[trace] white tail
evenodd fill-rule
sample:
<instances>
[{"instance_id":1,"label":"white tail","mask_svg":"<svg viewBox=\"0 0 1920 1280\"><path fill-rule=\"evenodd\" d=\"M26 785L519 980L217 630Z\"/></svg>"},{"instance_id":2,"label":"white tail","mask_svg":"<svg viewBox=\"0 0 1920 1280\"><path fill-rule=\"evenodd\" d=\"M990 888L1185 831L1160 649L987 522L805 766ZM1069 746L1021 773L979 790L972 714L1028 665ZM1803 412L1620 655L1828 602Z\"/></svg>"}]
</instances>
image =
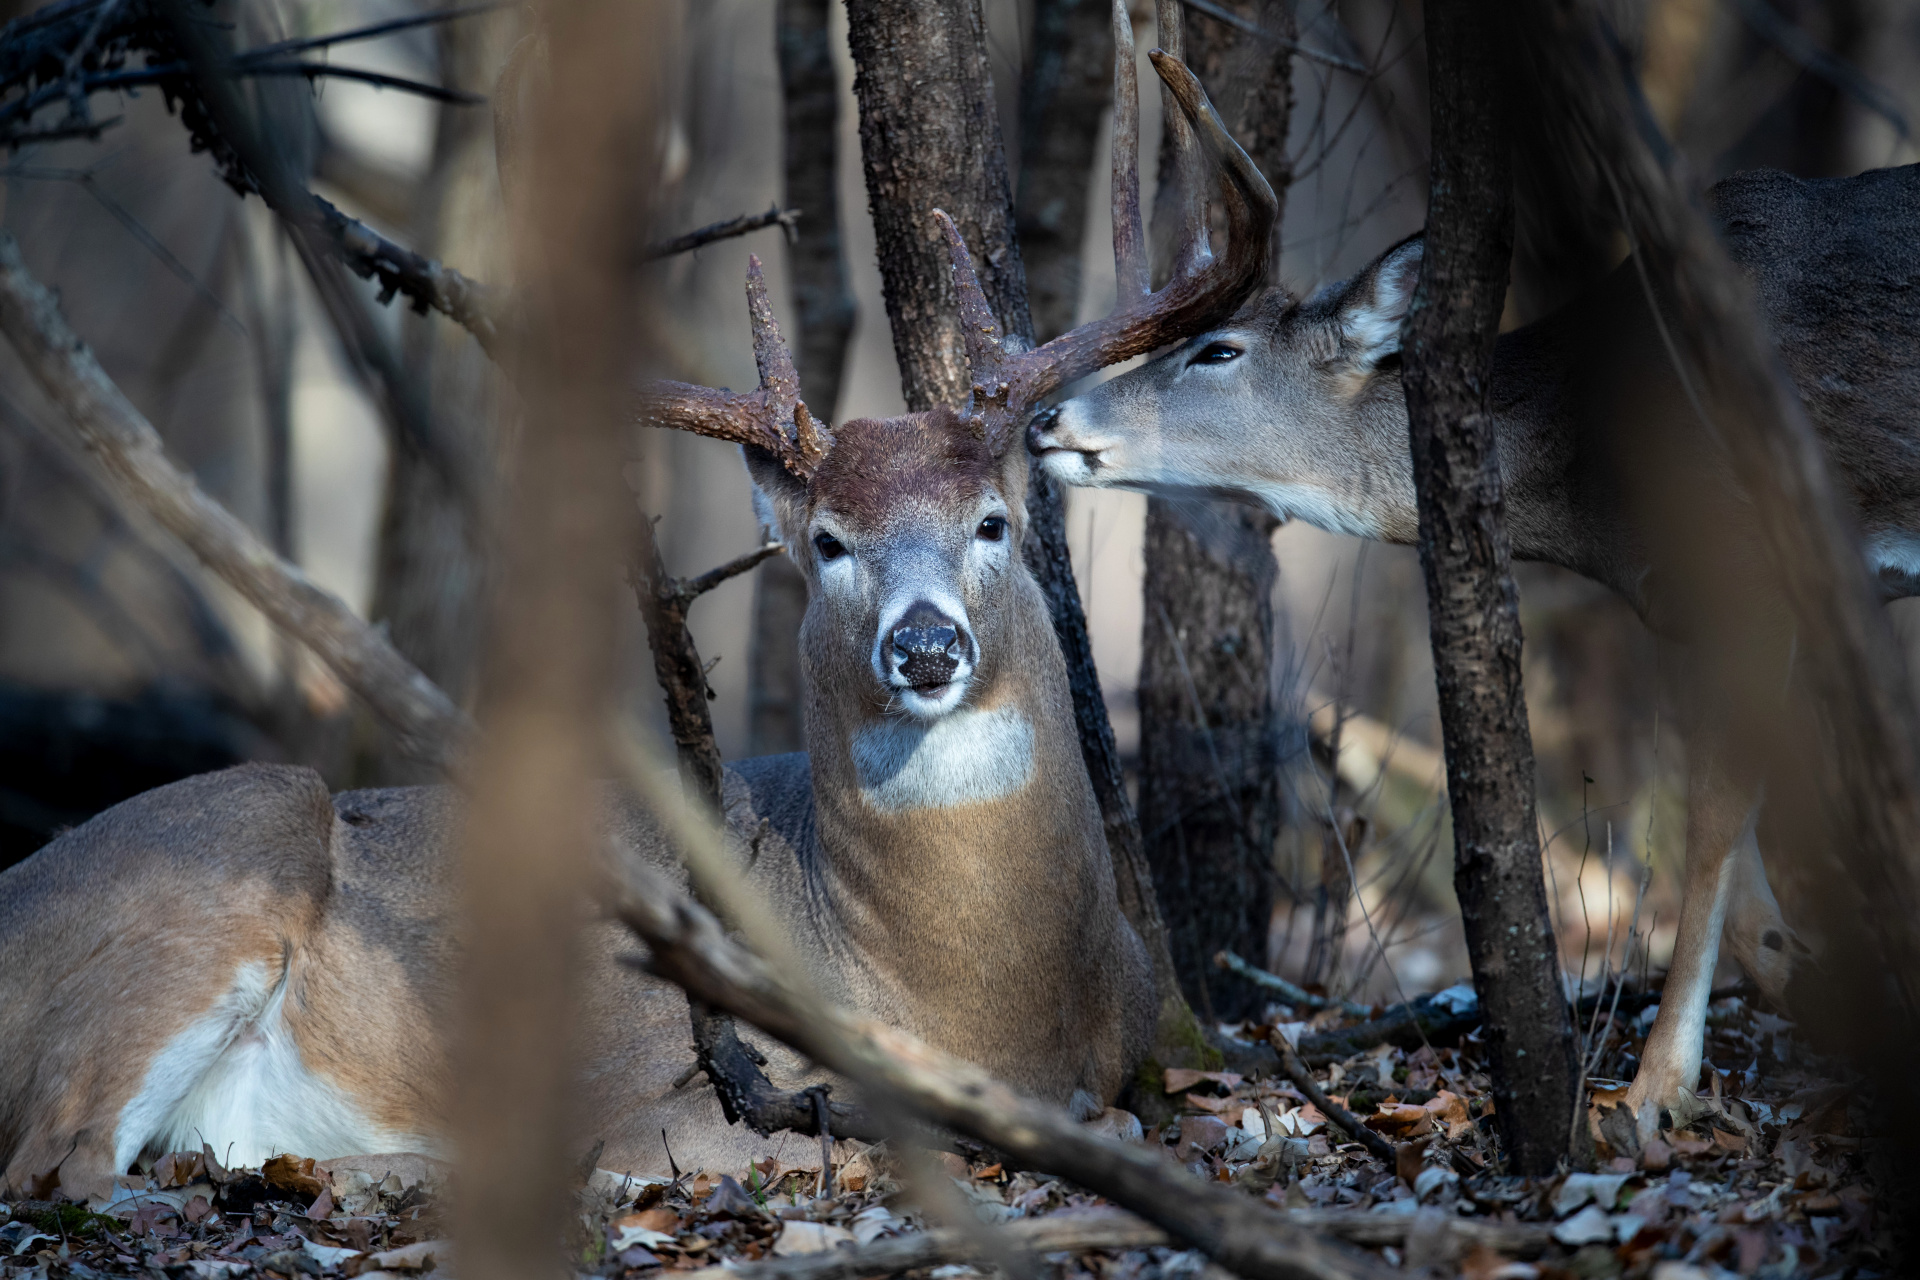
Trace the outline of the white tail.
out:
<instances>
[{"instance_id":1,"label":"white tail","mask_svg":"<svg viewBox=\"0 0 1920 1280\"><path fill-rule=\"evenodd\" d=\"M1234 494L1335 532L1411 544L1419 537L1406 412L1398 371L1400 328L1420 270L1421 239L1396 244L1354 279L1325 287L1303 303L1274 288L1221 326L1033 421L1029 441L1048 472L1070 484ZM1748 275L1863 532L1863 555L1887 599L1920 593L1920 289L1920 166L1806 183L1778 173L1742 173L1720 184L1711 196L1732 255ZM1700 433L1661 345L1636 269L1628 263L1589 296L1537 324L1499 339L1492 395L1513 554L1563 565L1621 591L1658 632L1682 614L1659 597L1650 536L1625 504L1622 412L1661 422L1665 431ZM1759 783L1726 772L1713 723L1699 724L1693 737L1684 906L1665 998L1630 1098L1645 1133L1665 1106L1685 1109L1699 1074L1706 1003L1721 936L1770 999L1782 999L1799 945L1781 918L1751 834ZM1702 469L1688 480L1706 494L1730 487L1710 449L1684 439L1677 449ZM1626 354L1596 372L1580 357L1600 345Z\"/></svg>"},{"instance_id":2,"label":"white tail","mask_svg":"<svg viewBox=\"0 0 1920 1280\"><path fill-rule=\"evenodd\" d=\"M1003 347L951 224L945 228L969 325L976 398L970 407L827 427L807 413L755 264L748 285L762 386L745 397L674 383L653 388L646 412L651 423L737 441L811 597L801 634L809 753L742 761L727 771L724 795L733 853L830 999L901 1026L1045 1099L1113 1098L1146 1047L1156 1012L1145 949L1119 910L1097 802L1081 759L1065 668L1042 596L1021 558L1029 462L1017 430L1036 399L1075 377L1225 319L1261 280L1274 202L1182 65L1157 63L1222 170L1231 246L1217 262L1200 257L1165 290L1030 353ZM57 1166L66 1190L98 1194L136 1158L203 1142L236 1163L291 1149L312 1157L438 1147L446 1091L448 1015L461 947L452 914L457 795L435 787L329 794L311 771L251 765L151 791L96 817L0 877L0 1186L20 1187ZM710 1086L686 1081L694 1061L684 996L621 962L637 945L610 922L590 931L579 1011L581 1148L603 1139L603 1165L644 1172L699 1165L738 1172L760 1142L727 1129ZM610 793L602 820L613 838L666 868L677 864L660 828L631 802ZM797 1087L807 1065L763 1044L776 1084ZM1137 212L1138 187L1121 184L1115 202Z\"/></svg>"}]
</instances>

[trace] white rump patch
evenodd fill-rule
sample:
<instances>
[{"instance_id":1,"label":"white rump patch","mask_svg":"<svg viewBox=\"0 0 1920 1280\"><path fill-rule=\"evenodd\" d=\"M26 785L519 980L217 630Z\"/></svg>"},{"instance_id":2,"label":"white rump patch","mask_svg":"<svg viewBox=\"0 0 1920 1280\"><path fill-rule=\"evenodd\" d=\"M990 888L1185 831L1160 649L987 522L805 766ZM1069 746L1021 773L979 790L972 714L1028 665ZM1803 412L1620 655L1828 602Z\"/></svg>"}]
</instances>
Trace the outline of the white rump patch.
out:
<instances>
[{"instance_id":1,"label":"white rump patch","mask_svg":"<svg viewBox=\"0 0 1920 1280\"><path fill-rule=\"evenodd\" d=\"M863 799L877 811L894 812L982 803L1007 796L1027 786L1033 775L1033 729L1027 718L1013 706L984 711L961 709L932 722L887 721L857 730L852 741L852 756Z\"/></svg>"},{"instance_id":2,"label":"white rump patch","mask_svg":"<svg viewBox=\"0 0 1920 1280\"><path fill-rule=\"evenodd\" d=\"M115 1170L124 1170L144 1151L198 1150L204 1141L228 1167L256 1166L277 1153L292 1152L321 1159L370 1151L423 1150L421 1136L388 1133L374 1125L344 1091L311 1072L303 1061L283 1016L287 985L284 971L275 977L264 962L253 961L240 965L229 989L208 1012L182 1030L153 1058L139 1092L123 1107L115 1133Z\"/></svg>"}]
</instances>

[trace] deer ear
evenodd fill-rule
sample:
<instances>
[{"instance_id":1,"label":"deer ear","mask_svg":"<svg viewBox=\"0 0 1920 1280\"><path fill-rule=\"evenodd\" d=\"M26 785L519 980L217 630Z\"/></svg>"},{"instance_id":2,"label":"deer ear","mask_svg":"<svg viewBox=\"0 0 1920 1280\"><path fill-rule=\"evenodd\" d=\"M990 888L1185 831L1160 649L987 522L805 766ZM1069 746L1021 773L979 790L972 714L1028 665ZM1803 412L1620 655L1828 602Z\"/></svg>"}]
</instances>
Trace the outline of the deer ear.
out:
<instances>
[{"instance_id":1,"label":"deer ear","mask_svg":"<svg viewBox=\"0 0 1920 1280\"><path fill-rule=\"evenodd\" d=\"M742 450L754 491L753 496L756 514L762 524L786 544L797 565L808 561L799 553L805 543L808 489L806 483L797 477L771 452L747 444Z\"/></svg>"},{"instance_id":2,"label":"deer ear","mask_svg":"<svg viewBox=\"0 0 1920 1280\"><path fill-rule=\"evenodd\" d=\"M1423 235L1417 234L1391 248L1346 286L1336 310L1336 318L1342 335L1342 353L1359 367L1370 370L1401 351L1401 331L1419 276L1423 253Z\"/></svg>"}]
</instances>

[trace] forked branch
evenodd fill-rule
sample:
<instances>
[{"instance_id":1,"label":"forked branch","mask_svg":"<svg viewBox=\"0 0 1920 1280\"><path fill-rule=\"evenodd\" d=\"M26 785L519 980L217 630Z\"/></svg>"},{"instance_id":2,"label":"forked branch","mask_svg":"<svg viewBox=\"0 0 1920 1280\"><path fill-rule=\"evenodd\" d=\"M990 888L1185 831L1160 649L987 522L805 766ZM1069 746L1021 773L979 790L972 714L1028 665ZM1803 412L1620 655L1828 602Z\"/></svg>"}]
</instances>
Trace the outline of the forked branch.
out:
<instances>
[{"instance_id":1,"label":"forked branch","mask_svg":"<svg viewBox=\"0 0 1920 1280\"><path fill-rule=\"evenodd\" d=\"M12 237L0 236L0 326L28 369L65 418L65 434L97 462L121 495L143 508L280 629L305 644L394 730L404 751L417 759L445 767L472 731L468 720L446 695L345 604L281 558L167 458L159 434L120 391L68 325L53 294L27 272Z\"/></svg>"}]
</instances>

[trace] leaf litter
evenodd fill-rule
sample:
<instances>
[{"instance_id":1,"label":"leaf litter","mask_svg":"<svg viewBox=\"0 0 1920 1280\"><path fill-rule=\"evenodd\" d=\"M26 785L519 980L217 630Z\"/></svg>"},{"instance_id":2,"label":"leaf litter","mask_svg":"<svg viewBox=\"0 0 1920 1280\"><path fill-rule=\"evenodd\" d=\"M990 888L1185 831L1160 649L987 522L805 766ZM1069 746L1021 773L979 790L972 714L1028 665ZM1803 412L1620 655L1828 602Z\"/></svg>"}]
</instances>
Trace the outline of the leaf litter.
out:
<instances>
[{"instance_id":1,"label":"leaf litter","mask_svg":"<svg viewBox=\"0 0 1920 1280\"><path fill-rule=\"evenodd\" d=\"M1232 1071L1167 1070L1161 1078L1161 1122L1147 1127L1113 1109L1092 1124L1150 1145L1197 1177L1237 1187L1414 1273L1486 1280L1700 1280L1704 1277L1870 1276L1898 1270L1862 1145L1873 1118L1857 1083L1792 1039L1790 1026L1736 998L1714 1004L1696 1114L1640 1148L1617 1107L1625 1087L1596 1080L1587 1117L1598 1156L1595 1170L1536 1180L1505 1176L1499 1165L1487 1068L1472 1037L1410 1050L1385 1043L1314 1068L1316 1084L1396 1148L1390 1168L1298 1093L1263 1045L1294 1013L1275 1005L1265 1022L1220 1030ZM208 1150L167 1154L123 1179L111 1200L89 1206L62 1202L55 1169L0 1209L0 1280L83 1280L122 1275L173 1280L302 1279L451 1280L455 1273L438 1210L447 1169L422 1155L364 1156L324 1162L283 1154L259 1169L228 1169ZM634 1280L818 1254L927 1228L885 1148L835 1142L833 1196L818 1196L819 1164L692 1172L672 1181L597 1169L578 1189L568 1246L576 1275ZM987 1223L1112 1208L1105 1200L983 1150L967 1148L939 1156L966 1209ZM1209 1266L1201 1253L1166 1247L1046 1257L1039 1271L1062 1280L1199 1280ZM1600 1064L1630 1074L1651 1015L1612 1027ZM967 1265L913 1273L943 1280L975 1274Z\"/></svg>"}]
</instances>

